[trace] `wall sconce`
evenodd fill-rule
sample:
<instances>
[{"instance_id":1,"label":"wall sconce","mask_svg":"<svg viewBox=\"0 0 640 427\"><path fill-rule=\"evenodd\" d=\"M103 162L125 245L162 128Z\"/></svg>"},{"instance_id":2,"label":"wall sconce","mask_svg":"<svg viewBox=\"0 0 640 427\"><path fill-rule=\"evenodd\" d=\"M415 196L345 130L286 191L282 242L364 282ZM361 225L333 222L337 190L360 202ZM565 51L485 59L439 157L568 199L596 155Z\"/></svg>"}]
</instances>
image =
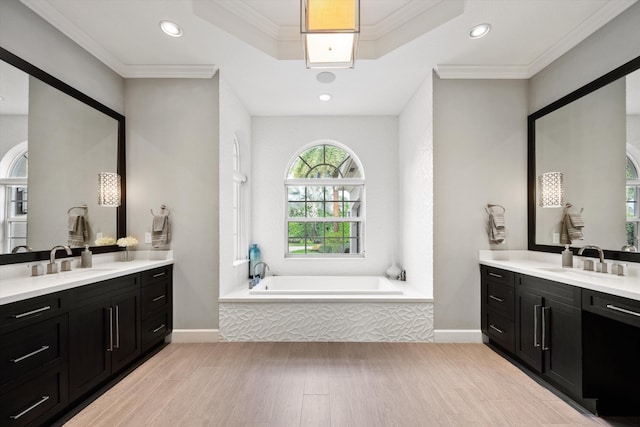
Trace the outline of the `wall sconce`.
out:
<instances>
[{"instance_id":1,"label":"wall sconce","mask_svg":"<svg viewBox=\"0 0 640 427\"><path fill-rule=\"evenodd\" d=\"M303 35L306 64L307 68L353 68L354 64L358 35L360 31L360 0L301 0L301 31Z\"/></svg>"},{"instance_id":2,"label":"wall sconce","mask_svg":"<svg viewBox=\"0 0 640 427\"><path fill-rule=\"evenodd\" d=\"M563 173L559 172L548 172L538 176L538 182L539 206L545 208L554 208L563 207L564 203Z\"/></svg>"},{"instance_id":3,"label":"wall sconce","mask_svg":"<svg viewBox=\"0 0 640 427\"><path fill-rule=\"evenodd\" d=\"M98 175L99 192L98 199L98 206L116 207L120 206L121 192L121 179L119 174L111 172L100 172Z\"/></svg>"}]
</instances>

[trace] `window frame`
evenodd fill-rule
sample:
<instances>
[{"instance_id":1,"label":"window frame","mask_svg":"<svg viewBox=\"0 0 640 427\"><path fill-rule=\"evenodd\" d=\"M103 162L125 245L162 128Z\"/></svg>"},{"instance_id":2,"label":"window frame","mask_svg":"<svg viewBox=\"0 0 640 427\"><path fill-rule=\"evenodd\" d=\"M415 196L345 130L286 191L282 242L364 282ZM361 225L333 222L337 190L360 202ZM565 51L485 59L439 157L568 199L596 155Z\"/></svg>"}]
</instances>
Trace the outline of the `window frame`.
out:
<instances>
[{"instance_id":1,"label":"window frame","mask_svg":"<svg viewBox=\"0 0 640 427\"><path fill-rule=\"evenodd\" d=\"M317 141L306 145L295 154L288 163L285 173L283 190L284 194L283 216L284 220L284 258L289 259L328 259L332 258L347 259L365 259L366 251L366 181L364 171L361 163L357 156L347 147L343 144L332 141ZM361 188L360 197L360 215L356 217L289 217L289 187L347 187L349 186L357 186ZM360 253L307 253L299 254L289 253L289 223L335 223L355 223L359 224L358 242L360 249ZM353 160L357 166L361 176L360 178L288 178L290 171L297 159L307 151L318 146L333 146L346 152Z\"/></svg>"}]
</instances>

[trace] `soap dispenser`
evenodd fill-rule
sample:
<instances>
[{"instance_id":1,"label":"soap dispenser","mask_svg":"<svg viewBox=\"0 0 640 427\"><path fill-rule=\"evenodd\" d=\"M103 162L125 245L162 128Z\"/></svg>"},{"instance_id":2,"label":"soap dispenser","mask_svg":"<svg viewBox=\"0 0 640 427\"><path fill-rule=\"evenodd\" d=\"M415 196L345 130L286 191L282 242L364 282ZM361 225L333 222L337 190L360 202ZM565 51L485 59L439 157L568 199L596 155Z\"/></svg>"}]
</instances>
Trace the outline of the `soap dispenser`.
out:
<instances>
[{"instance_id":1,"label":"soap dispenser","mask_svg":"<svg viewBox=\"0 0 640 427\"><path fill-rule=\"evenodd\" d=\"M569 247L569 245L567 244L564 251L562 251L562 267L566 267L571 268L573 267L573 253Z\"/></svg>"},{"instance_id":2,"label":"soap dispenser","mask_svg":"<svg viewBox=\"0 0 640 427\"><path fill-rule=\"evenodd\" d=\"M88 268L92 267L92 253L89 249L89 245L85 245L85 250L81 252L81 268Z\"/></svg>"}]
</instances>

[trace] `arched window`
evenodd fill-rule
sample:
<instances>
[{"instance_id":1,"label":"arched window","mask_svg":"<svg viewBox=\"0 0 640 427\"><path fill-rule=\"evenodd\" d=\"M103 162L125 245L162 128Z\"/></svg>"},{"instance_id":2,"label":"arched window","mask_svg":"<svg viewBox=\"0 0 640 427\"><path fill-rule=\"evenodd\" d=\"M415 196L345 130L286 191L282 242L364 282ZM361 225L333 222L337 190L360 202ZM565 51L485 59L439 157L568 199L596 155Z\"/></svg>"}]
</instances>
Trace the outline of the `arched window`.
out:
<instances>
[{"instance_id":1,"label":"arched window","mask_svg":"<svg viewBox=\"0 0 640 427\"><path fill-rule=\"evenodd\" d=\"M634 160L633 156L627 152L626 165L626 244L638 247L639 243L638 239L640 226L640 212L638 204L640 196L640 178L638 174L638 166Z\"/></svg>"},{"instance_id":2,"label":"arched window","mask_svg":"<svg viewBox=\"0 0 640 427\"><path fill-rule=\"evenodd\" d=\"M236 261L246 258L244 239L243 215L244 207L243 201L244 197L242 189L242 185L246 182L247 178L241 171L241 159L239 142L237 135L234 135L233 146L233 207L233 226L234 250L234 257Z\"/></svg>"},{"instance_id":3,"label":"arched window","mask_svg":"<svg viewBox=\"0 0 640 427\"><path fill-rule=\"evenodd\" d=\"M2 246L0 253L7 253L17 246L27 244L27 188L28 166L28 145L25 140L8 151L0 161L0 239Z\"/></svg>"},{"instance_id":4,"label":"arched window","mask_svg":"<svg viewBox=\"0 0 640 427\"><path fill-rule=\"evenodd\" d=\"M310 146L304 149L295 156L288 166L285 182L287 211L286 218L286 257L337 257L364 257L365 182L363 168L356 156L346 147L334 142Z\"/></svg>"}]
</instances>

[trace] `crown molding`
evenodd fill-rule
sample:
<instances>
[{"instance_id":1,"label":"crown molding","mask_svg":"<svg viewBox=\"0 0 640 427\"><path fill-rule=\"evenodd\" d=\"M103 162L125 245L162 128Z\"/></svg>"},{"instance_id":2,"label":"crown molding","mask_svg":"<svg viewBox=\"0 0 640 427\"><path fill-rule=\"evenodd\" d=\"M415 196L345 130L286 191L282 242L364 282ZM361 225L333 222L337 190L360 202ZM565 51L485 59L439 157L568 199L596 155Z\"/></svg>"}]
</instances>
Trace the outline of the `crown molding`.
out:
<instances>
[{"instance_id":1,"label":"crown molding","mask_svg":"<svg viewBox=\"0 0 640 427\"><path fill-rule=\"evenodd\" d=\"M506 65L491 66L479 65L454 65L440 64L435 67L435 71L441 79L527 79L529 72L528 66Z\"/></svg>"},{"instance_id":2,"label":"crown molding","mask_svg":"<svg viewBox=\"0 0 640 427\"><path fill-rule=\"evenodd\" d=\"M434 7L443 2L443 0L412 0L394 12L375 24L362 27L362 38L370 40L376 40L384 36L399 27L406 24L415 18L427 12Z\"/></svg>"},{"instance_id":3,"label":"crown molding","mask_svg":"<svg viewBox=\"0 0 640 427\"><path fill-rule=\"evenodd\" d=\"M613 19L632 5L638 0L618 0L605 3L598 11L589 17L560 40L532 61L529 65L529 78L536 74L564 54L570 50Z\"/></svg>"},{"instance_id":4,"label":"crown molding","mask_svg":"<svg viewBox=\"0 0 640 427\"><path fill-rule=\"evenodd\" d=\"M125 69L125 65L93 39L71 22L47 1L35 0L19 0L24 4L49 23L110 68L123 77Z\"/></svg>"},{"instance_id":5,"label":"crown molding","mask_svg":"<svg viewBox=\"0 0 640 427\"><path fill-rule=\"evenodd\" d=\"M176 78L199 79L208 79L213 77L218 70L218 67L214 65L126 65L122 77L127 78Z\"/></svg>"},{"instance_id":6,"label":"crown molding","mask_svg":"<svg viewBox=\"0 0 640 427\"><path fill-rule=\"evenodd\" d=\"M214 2L223 9L232 14L245 21L246 23L264 33L275 40L279 39L281 31L281 27L251 7L244 2L236 0L215 0Z\"/></svg>"}]
</instances>

